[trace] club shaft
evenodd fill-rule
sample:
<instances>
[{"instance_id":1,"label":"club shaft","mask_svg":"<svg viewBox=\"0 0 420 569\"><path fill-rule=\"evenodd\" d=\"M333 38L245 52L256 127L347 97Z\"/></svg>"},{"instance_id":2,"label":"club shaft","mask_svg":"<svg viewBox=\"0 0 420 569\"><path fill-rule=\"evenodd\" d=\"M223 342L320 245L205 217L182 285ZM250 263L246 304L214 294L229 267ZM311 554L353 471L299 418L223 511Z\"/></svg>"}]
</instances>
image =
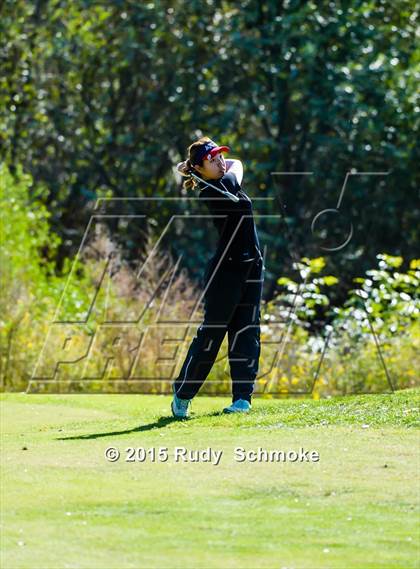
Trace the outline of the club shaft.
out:
<instances>
[{"instance_id":1,"label":"club shaft","mask_svg":"<svg viewBox=\"0 0 420 569\"><path fill-rule=\"evenodd\" d=\"M191 175L196 179L204 183L210 187L211 187L224 195L225 195L230 199L235 202L239 202L239 198L233 194L227 191L225 191L208 182L208 181L203 180L199 177L192 173Z\"/></svg>"}]
</instances>

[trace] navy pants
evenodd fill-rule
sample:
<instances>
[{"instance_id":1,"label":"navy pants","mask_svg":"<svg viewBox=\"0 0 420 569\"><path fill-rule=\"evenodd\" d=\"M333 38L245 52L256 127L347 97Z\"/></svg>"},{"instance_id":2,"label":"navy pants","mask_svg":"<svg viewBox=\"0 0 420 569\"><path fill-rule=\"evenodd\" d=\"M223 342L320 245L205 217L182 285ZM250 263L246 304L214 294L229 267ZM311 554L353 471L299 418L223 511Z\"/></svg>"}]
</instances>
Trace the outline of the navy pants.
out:
<instances>
[{"instance_id":1,"label":"navy pants","mask_svg":"<svg viewBox=\"0 0 420 569\"><path fill-rule=\"evenodd\" d=\"M203 321L199 327L190 347L178 377L174 383L174 390L180 399L193 399L206 379L214 363L226 333L228 333L228 353L232 383L232 400L243 399L250 401L254 388L259 365L260 347L260 306L265 268L261 258L246 262L237 262L226 260L214 273L214 265L211 261L207 268L204 280L206 288L204 299L205 312Z\"/></svg>"}]
</instances>

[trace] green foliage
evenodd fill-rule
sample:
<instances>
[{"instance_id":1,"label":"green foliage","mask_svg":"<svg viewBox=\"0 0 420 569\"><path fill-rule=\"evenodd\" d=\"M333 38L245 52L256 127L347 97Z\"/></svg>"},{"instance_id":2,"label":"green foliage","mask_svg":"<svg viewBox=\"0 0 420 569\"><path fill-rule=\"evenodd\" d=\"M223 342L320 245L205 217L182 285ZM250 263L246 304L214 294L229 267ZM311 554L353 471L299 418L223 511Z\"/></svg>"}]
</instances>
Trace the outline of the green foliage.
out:
<instances>
[{"instance_id":1,"label":"green foliage","mask_svg":"<svg viewBox=\"0 0 420 569\"><path fill-rule=\"evenodd\" d=\"M40 198L46 187L34 187L32 177L19 168L14 178L4 163L0 167L0 196L2 249L1 250L1 287L3 292L1 302L1 312L3 320L8 315L10 320L1 322L6 329L21 318L22 313L28 305L36 305L39 313L45 310L56 282L53 257L60 242L59 237L49 232L49 219L51 215Z\"/></svg>"},{"instance_id":2,"label":"green foliage","mask_svg":"<svg viewBox=\"0 0 420 569\"><path fill-rule=\"evenodd\" d=\"M420 367L419 282L419 260L412 260L407 271L402 273L403 258L382 253L378 255L378 268L366 271L367 276L354 278L359 288L351 290L342 307L331 306L328 288L340 284L336 277L319 275L327 266L324 258L303 258L295 265L301 280L297 282L287 277L281 277L277 282L284 290L265 306L263 337L268 344L262 351L262 366L272 359L272 339L276 338L280 358L266 392L278 390L285 393L312 392L315 398L331 394L388 391L392 389L416 386L419 381L418 371ZM282 335L275 331L281 321ZM303 330L311 333L302 334Z\"/></svg>"},{"instance_id":3,"label":"green foliage","mask_svg":"<svg viewBox=\"0 0 420 569\"><path fill-rule=\"evenodd\" d=\"M390 337L402 335L419 317L420 311L419 291L420 287L420 261L416 259L410 261L409 268L406 272L397 271L403 262L403 258L380 253L377 257L379 261L377 268L366 271L367 277L353 279L360 287L350 291L348 298L342 307L334 308L335 318L335 325L346 330L355 336L371 332L371 323L379 336Z\"/></svg>"},{"instance_id":4,"label":"green foliage","mask_svg":"<svg viewBox=\"0 0 420 569\"><path fill-rule=\"evenodd\" d=\"M334 318L327 332L331 332L330 348L332 355L329 362L333 380L329 387L341 392L368 391L374 392L381 389L403 388L418 385L420 364L419 284L420 280L419 260L412 260L406 273L401 271L403 258L382 253L377 255L378 267L365 272L367 276L353 279L360 286L350 291L343 307L333 307Z\"/></svg>"},{"instance_id":5,"label":"green foliage","mask_svg":"<svg viewBox=\"0 0 420 569\"><path fill-rule=\"evenodd\" d=\"M418 328L418 261L412 261L409 270L401 259L412 259L418 240L417 166L418 50L415 40L418 13L411 0L346 3L289 2L244 0L236 3L192 0L187 4L175 1L100 4L81 0L35 2L5 0L0 7L0 146L4 247L2 262L2 377L25 377L59 301L72 266L74 278L61 306L64 314L82 320L93 288L100 280L105 259L81 258L71 265L97 198L187 197L174 175L173 164L185 157L186 147L202 133L230 146L245 165L244 189L254 198L261 196L275 199L256 203L258 230L266 250L267 279L263 337L268 341L262 364L270 370L276 342L282 342L282 360L266 386L278 386L286 392L310 385L316 374L318 356L331 332L331 354L325 361L326 374L319 378L316 394L362 387L382 388L372 327L401 386L413 385ZM175 213L182 215L193 202L166 200L141 202L127 200L123 214L148 214L153 228L144 234L128 226L124 248L117 256L124 269L97 298L94 317L100 320L110 300L114 313L136 314L139 298L132 269L123 264L128 259L134 264ZM337 218L340 230L353 223L353 239L336 255L321 257L320 245L334 237L331 227L321 227L319 235L307 229L318 212L336 205L346 173L352 170ZM205 226L188 224L188 236L176 230L171 244L193 276L209 252ZM142 364L151 374L158 336ZM171 307L178 317L185 313L184 298L180 293ZM122 201L106 202L106 214L121 214ZM314 175L275 177L272 172L307 172ZM288 263L294 249L305 256L297 263ZM352 175L356 172L384 172L384 176ZM194 297L193 284L187 284L188 302ZM226 369L217 371L229 389ZM117 250L117 234L110 234L111 246ZM337 372L348 379L348 386L339 382ZM154 275L145 283L153 291ZM10 365L14 345L18 354Z\"/></svg>"},{"instance_id":6,"label":"green foliage","mask_svg":"<svg viewBox=\"0 0 420 569\"><path fill-rule=\"evenodd\" d=\"M111 241L105 227L98 226L95 237L75 259L65 258L61 273L56 268L56 254L60 239L50 228L50 214L39 198L46 191L44 187L35 185L31 176L18 167L14 176L4 164L0 168L0 195L2 248L0 262L2 295L0 299L1 320L0 335L1 358L0 383L5 389L26 389L41 352L46 369L54 370L57 362L56 352L69 339L85 353L92 337L103 322L134 322L145 309L140 324L143 329L153 325L160 314L173 321L186 321L194 299L193 288L188 278L181 276L172 285L172 303L162 309L162 292L158 290L162 282L162 275L170 276L170 260L155 254L154 263L145 270L141 282L136 278L135 271L125 262L117 245ZM86 388L96 390L112 389L104 379L83 384L70 379L79 376L86 362L82 357L79 364L60 366L57 381L67 382L67 390L81 391ZM148 335L148 342L138 370L139 374L159 377L160 371L154 364L165 334L165 327ZM123 349L115 363L116 372L130 368L126 353ZM140 333L134 324L124 339L135 346ZM156 390L160 381L147 383L146 389ZM97 353L98 365L103 362L100 348ZM150 250L154 243L153 237L148 244ZM86 321L86 326L71 325ZM138 389L138 383L128 389ZM151 300L150 295L154 295L155 305ZM70 324L60 326L60 322Z\"/></svg>"},{"instance_id":7,"label":"green foliage","mask_svg":"<svg viewBox=\"0 0 420 569\"><path fill-rule=\"evenodd\" d=\"M416 188L416 128L418 52L415 40L417 12L411 0L346 3L289 2L244 0L238 3L190 1L186 10L182 1L115 3L101 4L79 0L36 2L5 0L1 5L0 34L0 157L14 167L20 164L50 191L44 195L55 232L61 236L60 257L75 252L84 229L88 208L97 197L178 196L184 195L173 175L173 165L183 157L190 141L202 132L233 147L233 155L245 161L244 186L251 196L278 197L287 207L287 220L301 251L312 257L319 256L319 244L304 224L320 210L335 205L346 173L352 168L360 172L387 171L387 177L363 176L351 180L342 205L354 226L354 236L344 253L331 258L330 270L350 286L352 277L370 268L378 252L385 251L411 258L418 240ZM271 224L269 215L279 214L278 199L265 204L268 216L258 221L263 243L268 247L269 280L274 284L279 273L291 277L292 267L283 263L291 244L282 230ZM148 202L146 210L163 228L171 214L185 212L186 203ZM207 251L199 228L191 236L197 257L185 255L190 270ZM144 239L133 231L127 253L133 258ZM272 177L274 171L313 171L313 176ZM270 300L276 290L270 286Z\"/></svg>"},{"instance_id":8,"label":"green foliage","mask_svg":"<svg viewBox=\"0 0 420 569\"><path fill-rule=\"evenodd\" d=\"M0 167L0 201L1 221L0 232L2 243L0 261L0 284L2 292L0 306L1 384L25 385L47 334L49 322L53 319L54 313L64 288L70 266L70 260L64 260L63 276L58 276L56 268L56 253L61 239L49 229L51 214L41 200L46 191L44 186L35 185L31 176L18 167L14 176L4 163ZM79 285L70 299L68 309L71 316L76 319L78 315L78 307L86 301L86 286L90 279L86 273L89 267L78 274Z\"/></svg>"},{"instance_id":9,"label":"green foliage","mask_svg":"<svg viewBox=\"0 0 420 569\"><path fill-rule=\"evenodd\" d=\"M269 305L278 316L278 317L289 318L296 324L305 328L309 328L318 314L319 318L319 310L330 305L330 298L325 292L331 287L335 285L339 282L337 278L331 275L319 276L319 273L324 269L326 262L323 257L311 259L303 257L301 261L293 264L293 268L298 271L301 281L297 282L287 277L282 277L277 280L278 284L286 289L287 292L283 292L277 295Z\"/></svg>"}]
</instances>

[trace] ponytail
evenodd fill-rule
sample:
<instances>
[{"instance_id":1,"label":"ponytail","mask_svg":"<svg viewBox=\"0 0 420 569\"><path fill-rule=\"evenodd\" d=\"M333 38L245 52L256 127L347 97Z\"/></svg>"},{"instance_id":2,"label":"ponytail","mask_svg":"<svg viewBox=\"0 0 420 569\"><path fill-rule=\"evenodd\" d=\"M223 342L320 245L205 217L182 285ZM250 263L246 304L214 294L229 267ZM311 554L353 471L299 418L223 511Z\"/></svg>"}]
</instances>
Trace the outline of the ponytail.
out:
<instances>
[{"instance_id":1,"label":"ponytail","mask_svg":"<svg viewBox=\"0 0 420 569\"><path fill-rule=\"evenodd\" d=\"M198 182L191 176L191 172L199 174L195 170L190 161L190 159L180 162L177 166L177 171L183 176L187 178L183 183L182 187L187 191L194 190L198 186Z\"/></svg>"}]
</instances>

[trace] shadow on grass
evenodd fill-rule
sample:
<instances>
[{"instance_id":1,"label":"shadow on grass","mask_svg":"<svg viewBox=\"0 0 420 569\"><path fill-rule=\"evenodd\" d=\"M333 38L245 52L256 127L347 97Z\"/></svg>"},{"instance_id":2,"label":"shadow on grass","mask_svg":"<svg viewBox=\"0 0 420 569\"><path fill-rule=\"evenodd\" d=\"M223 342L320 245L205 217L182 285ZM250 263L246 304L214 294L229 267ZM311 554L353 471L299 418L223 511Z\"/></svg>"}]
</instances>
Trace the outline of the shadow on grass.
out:
<instances>
[{"instance_id":1,"label":"shadow on grass","mask_svg":"<svg viewBox=\"0 0 420 569\"><path fill-rule=\"evenodd\" d=\"M151 430L164 428L173 423L179 423L186 424L198 419L215 417L223 415L221 411L217 411L212 413L197 416L193 416L183 419L172 417L166 417L168 416L161 417L156 421L130 429L120 431L116 431L96 433L75 436L65 437L59 437L54 440L81 440L86 439L86 440L99 438L103 437L124 435L138 432L142 432Z\"/></svg>"}]
</instances>

